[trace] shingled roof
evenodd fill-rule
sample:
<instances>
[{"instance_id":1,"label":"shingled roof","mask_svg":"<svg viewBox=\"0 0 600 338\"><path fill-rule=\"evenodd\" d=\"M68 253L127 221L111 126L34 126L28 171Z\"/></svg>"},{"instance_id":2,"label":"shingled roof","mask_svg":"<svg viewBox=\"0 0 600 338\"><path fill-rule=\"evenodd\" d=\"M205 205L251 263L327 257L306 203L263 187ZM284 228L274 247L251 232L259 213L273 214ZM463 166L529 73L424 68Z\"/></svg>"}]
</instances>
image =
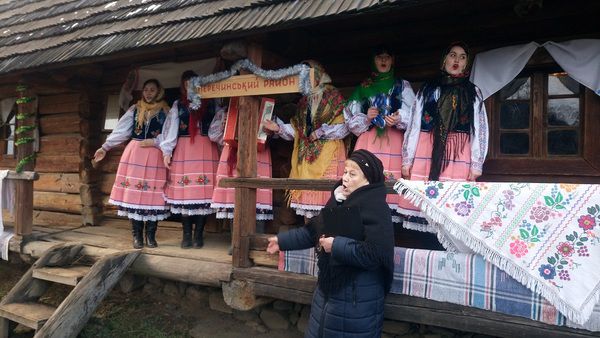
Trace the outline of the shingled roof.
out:
<instances>
[{"instance_id":1,"label":"shingled roof","mask_svg":"<svg viewBox=\"0 0 600 338\"><path fill-rule=\"evenodd\" d=\"M287 28L307 23L312 20L351 15L366 11L379 10L403 4L409 5L415 1L397 0L115 0L0 0L0 74L45 65L109 54L132 49L213 37L225 34L229 36L253 30Z\"/></svg>"}]
</instances>

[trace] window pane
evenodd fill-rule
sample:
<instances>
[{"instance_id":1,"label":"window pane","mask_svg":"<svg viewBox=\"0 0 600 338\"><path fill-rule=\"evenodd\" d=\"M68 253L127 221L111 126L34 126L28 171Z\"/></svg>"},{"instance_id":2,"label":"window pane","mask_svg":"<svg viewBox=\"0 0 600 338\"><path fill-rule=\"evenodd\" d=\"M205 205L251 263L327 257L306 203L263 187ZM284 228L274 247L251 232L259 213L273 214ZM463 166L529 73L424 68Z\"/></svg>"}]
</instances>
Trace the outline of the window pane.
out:
<instances>
[{"instance_id":1,"label":"window pane","mask_svg":"<svg viewBox=\"0 0 600 338\"><path fill-rule=\"evenodd\" d=\"M104 130L111 130L115 128L118 120L120 111L119 104L119 95L109 95L106 109L104 125Z\"/></svg>"},{"instance_id":2,"label":"window pane","mask_svg":"<svg viewBox=\"0 0 600 338\"><path fill-rule=\"evenodd\" d=\"M524 129L529 128L529 124L530 116L529 118L530 111L528 102L512 102L508 101L501 104L500 128L505 129Z\"/></svg>"},{"instance_id":3,"label":"window pane","mask_svg":"<svg viewBox=\"0 0 600 338\"><path fill-rule=\"evenodd\" d=\"M575 126L579 125L579 98L566 98L562 99L548 99L548 125L553 126Z\"/></svg>"},{"instance_id":4,"label":"window pane","mask_svg":"<svg viewBox=\"0 0 600 338\"><path fill-rule=\"evenodd\" d=\"M567 73L556 73L548 75L548 95L579 95L579 83L567 75Z\"/></svg>"},{"instance_id":5,"label":"window pane","mask_svg":"<svg viewBox=\"0 0 600 338\"><path fill-rule=\"evenodd\" d=\"M506 154L518 154L523 155L529 153L529 133L502 133L500 136L500 149L501 153Z\"/></svg>"},{"instance_id":6,"label":"window pane","mask_svg":"<svg viewBox=\"0 0 600 338\"><path fill-rule=\"evenodd\" d=\"M530 98L530 77L524 78L516 78L503 88L501 89L500 94L500 100L526 100Z\"/></svg>"},{"instance_id":7,"label":"window pane","mask_svg":"<svg viewBox=\"0 0 600 338\"><path fill-rule=\"evenodd\" d=\"M571 155L578 154L578 134L576 130L559 130L555 131L548 131L548 154L553 155Z\"/></svg>"}]
</instances>

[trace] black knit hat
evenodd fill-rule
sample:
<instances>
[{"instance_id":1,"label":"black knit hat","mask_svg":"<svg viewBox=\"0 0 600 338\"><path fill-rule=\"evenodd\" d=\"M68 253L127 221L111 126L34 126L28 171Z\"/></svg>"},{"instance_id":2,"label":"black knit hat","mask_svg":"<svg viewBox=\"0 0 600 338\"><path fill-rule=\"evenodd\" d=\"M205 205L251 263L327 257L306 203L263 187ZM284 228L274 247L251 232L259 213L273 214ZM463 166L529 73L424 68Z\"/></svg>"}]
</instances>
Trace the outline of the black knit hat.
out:
<instances>
[{"instance_id":1,"label":"black knit hat","mask_svg":"<svg viewBox=\"0 0 600 338\"><path fill-rule=\"evenodd\" d=\"M372 153L367 150L360 149L355 151L350 155L349 159L357 163L367 179L371 184L376 183L380 183L384 181L383 165L381 161Z\"/></svg>"}]
</instances>

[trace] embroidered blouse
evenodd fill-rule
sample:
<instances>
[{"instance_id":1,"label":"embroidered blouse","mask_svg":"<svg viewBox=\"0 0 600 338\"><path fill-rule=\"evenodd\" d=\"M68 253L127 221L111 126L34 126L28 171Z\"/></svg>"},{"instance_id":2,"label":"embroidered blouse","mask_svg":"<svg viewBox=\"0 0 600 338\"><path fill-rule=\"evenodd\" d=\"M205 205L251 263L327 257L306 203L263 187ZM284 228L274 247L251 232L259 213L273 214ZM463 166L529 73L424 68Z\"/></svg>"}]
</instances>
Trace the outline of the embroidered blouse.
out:
<instances>
[{"instance_id":1,"label":"embroidered blouse","mask_svg":"<svg viewBox=\"0 0 600 338\"><path fill-rule=\"evenodd\" d=\"M153 139L155 147L160 148L161 142L164 140L163 127L166 121L170 119L170 114L167 114L162 110L145 123L143 128L137 128L136 123L137 110L136 105L132 105L127 111L119 120L116 127L107 138L102 147L106 152L118 145L130 139L142 140L149 139ZM165 152L161 147L164 155L169 154L169 152Z\"/></svg>"},{"instance_id":2,"label":"embroidered blouse","mask_svg":"<svg viewBox=\"0 0 600 338\"><path fill-rule=\"evenodd\" d=\"M482 167L486 157L488 149L489 132L487 116L485 107L480 89L476 87L476 97L474 103L474 110L473 127L473 131L470 136L471 156L471 168L482 173ZM430 132L432 128L426 115L423 113L426 99L422 95L418 95L413 108L411 122L406 131L403 147L403 166L406 167L412 166L417 148L420 132ZM433 94L435 103L439 100L440 94L440 90L438 87ZM455 132L465 132L470 131L470 124L466 128L459 126Z\"/></svg>"},{"instance_id":3,"label":"embroidered blouse","mask_svg":"<svg viewBox=\"0 0 600 338\"><path fill-rule=\"evenodd\" d=\"M394 127L401 130L406 130L410 123L412 106L415 99L415 95L409 82L405 80L397 80L394 86L390 90L388 94L391 101L392 112L399 112L400 119ZM349 130L357 136L359 136L370 129L372 125L368 120L366 113L368 109L371 105L371 101L377 101L375 97L363 102L355 101L349 101L344 111L344 116Z\"/></svg>"}]
</instances>

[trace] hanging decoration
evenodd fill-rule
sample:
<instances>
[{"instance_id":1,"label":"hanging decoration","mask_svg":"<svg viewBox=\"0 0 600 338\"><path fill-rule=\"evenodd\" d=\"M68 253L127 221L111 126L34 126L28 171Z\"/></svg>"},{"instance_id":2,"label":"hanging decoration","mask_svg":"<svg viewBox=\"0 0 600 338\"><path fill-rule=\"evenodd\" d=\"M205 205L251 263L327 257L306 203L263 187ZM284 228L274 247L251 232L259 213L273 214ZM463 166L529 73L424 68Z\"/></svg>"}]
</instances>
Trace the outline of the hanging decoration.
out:
<instances>
[{"instance_id":1,"label":"hanging decoration","mask_svg":"<svg viewBox=\"0 0 600 338\"><path fill-rule=\"evenodd\" d=\"M18 85L16 88L18 95L16 102L17 105L27 104L33 101L35 99L32 97L25 96L25 92L27 89L27 87L23 85ZM35 152L21 159L17 164L15 170L18 173L22 172L25 165L34 161L36 154ZM20 125L15 131L15 135L18 136L25 133L30 132L36 129L36 125L34 124L32 125ZM24 136L22 137L18 137L15 141L15 146L24 145L22 144L32 143L35 141L35 137ZM16 115L16 120L19 121L27 120L33 117L35 117L35 113L30 113L24 114L20 113Z\"/></svg>"},{"instance_id":2,"label":"hanging decoration","mask_svg":"<svg viewBox=\"0 0 600 338\"><path fill-rule=\"evenodd\" d=\"M191 109L199 109L201 104L200 102L201 98L197 91L199 87L224 80L238 73L242 69L247 70L265 79L276 80L295 75L299 75L299 88L301 93L306 96L310 94L311 87L310 78L310 67L305 64L298 64L288 68L284 68L276 70L265 70L257 66L248 59L244 59L238 61L228 70L206 76L193 77L189 80L188 91L188 97Z\"/></svg>"}]
</instances>

